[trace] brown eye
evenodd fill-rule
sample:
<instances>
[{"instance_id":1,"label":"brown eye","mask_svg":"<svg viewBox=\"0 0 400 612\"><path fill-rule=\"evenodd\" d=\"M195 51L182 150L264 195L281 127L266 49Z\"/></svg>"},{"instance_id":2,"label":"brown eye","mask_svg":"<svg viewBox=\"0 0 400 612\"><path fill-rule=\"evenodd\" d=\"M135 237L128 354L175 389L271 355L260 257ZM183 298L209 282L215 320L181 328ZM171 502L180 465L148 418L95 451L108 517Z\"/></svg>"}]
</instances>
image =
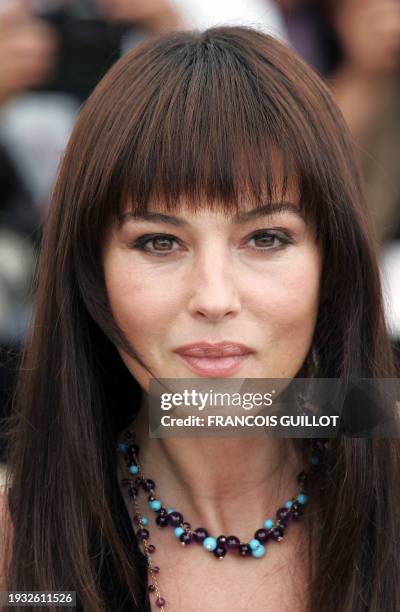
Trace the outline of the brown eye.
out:
<instances>
[{"instance_id":1,"label":"brown eye","mask_svg":"<svg viewBox=\"0 0 400 612\"><path fill-rule=\"evenodd\" d=\"M253 235L250 239L251 246L259 250L269 250L282 247L287 244L292 243L289 237L282 233L273 233L269 231L262 231L264 232L259 232Z\"/></svg>"},{"instance_id":2,"label":"brown eye","mask_svg":"<svg viewBox=\"0 0 400 612\"><path fill-rule=\"evenodd\" d=\"M170 250L174 241L170 238L160 236L162 237L157 237L150 240L148 244L152 244L154 248L154 250L162 251L166 251Z\"/></svg>"},{"instance_id":3,"label":"brown eye","mask_svg":"<svg viewBox=\"0 0 400 612\"><path fill-rule=\"evenodd\" d=\"M254 237L254 242L255 246L260 247L264 247L271 246L274 242L276 238L276 236L266 235L260 235L262 236L258 236Z\"/></svg>"},{"instance_id":4,"label":"brown eye","mask_svg":"<svg viewBox=\"0 0 400 612\"><path fill-rule=\"evenodd\" d=\"M179 246L177 239L175 237L167 235L145 235L137 239L133 245L132 243L132 248L156 255L167 255L170 253L174 253L177 249L174 244Z\"/></svg>"}]
</instances>

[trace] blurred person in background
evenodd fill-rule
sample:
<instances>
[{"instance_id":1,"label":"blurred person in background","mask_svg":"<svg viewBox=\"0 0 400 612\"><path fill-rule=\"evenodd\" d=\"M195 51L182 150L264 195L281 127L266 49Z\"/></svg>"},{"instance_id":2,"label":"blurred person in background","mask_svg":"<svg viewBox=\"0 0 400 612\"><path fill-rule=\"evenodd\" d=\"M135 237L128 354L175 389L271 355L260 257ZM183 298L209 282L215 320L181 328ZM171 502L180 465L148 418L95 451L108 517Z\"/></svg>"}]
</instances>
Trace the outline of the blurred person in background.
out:
<instances>
[{"instance_id":1,"label":"blurred person in background","mask_svg":"<svg viewBox=\"0 0 400 612\"><path fill-rule=\"evenodd\" d=\"M356 141L365 167L369 206L373 216L376 238L382 243L397 236L400 216L400 183L397 179L397 162L400 158L400 120L396 111L399 105L400 31L400 4L398 0L321 0L277 0L284 17L290 42L309 64L328 80Z\"/></svg>"},{"instance_id":2,"label":"blurred person in background","mask_svg":"<svg viewBox=\"0 0 400 612\"><path fill-rule=\"evenodd\" d=\"M385 290L387 314L393 337L400 343L400 116L400 2L396 0L287 0L276 0L284 18L290 42L309 64L328 80L358 146L366 187L366 200L371 216L376 239L381 246L381 271Z\"/></svg>"},{"instance_id":3,"label":"blurred person in background","mask_svg":"<svg viewBox=\"0 0 400 612\"><path fill-rule=\"evenodd\" d=\"M343 60L333 82L336 97L359 145L366 184L367 201L374 225L376 238L381 244L381 270L385 293L387 314L392 333L397 342L397 353L398 359L400 354L400 141L400 5L399 0L342 0L335 16L335 24L343 53Z\"/></svg>"},{"instance_id":4,"label":"blurred person in background","mask_svg":"<svg viewBox=\"0 0 400 612\"><path fill-rule=\"evenodd\" d=\"M400 181L398 175L398 167L400 163L400 118L398 112L400 101L400 3L396 0L340 0L334 21L342 52L342 60L332 82L336 97L360 147L367 186L368 201L373 217L377 239L382 243L392 239L400 239Z\"/></svg>"},{"instance_id":5,"label":"blurred person in background","mask_svg":"<svg viewBox=\"0 0 400 612\"><path fill-rule=\"evenodd\" d=\"M337 65L338 46L331 18L330 3L325 0L276 0L276 4L280 11L283 19L290 44L303 58L307 63L323 77L327 76Z\"/></svg>"}]
</instances>

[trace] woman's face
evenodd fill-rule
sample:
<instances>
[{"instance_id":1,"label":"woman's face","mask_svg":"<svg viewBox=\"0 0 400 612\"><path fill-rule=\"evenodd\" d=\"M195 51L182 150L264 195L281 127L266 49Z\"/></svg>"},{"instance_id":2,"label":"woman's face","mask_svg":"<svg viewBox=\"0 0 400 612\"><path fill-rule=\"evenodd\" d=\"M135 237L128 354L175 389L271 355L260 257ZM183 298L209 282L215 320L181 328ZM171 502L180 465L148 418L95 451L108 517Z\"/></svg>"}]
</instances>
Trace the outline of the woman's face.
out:
<instances>
[{"instance_id":1,"label":"woman's face","mask_svg":"<svg viewBox=\"0 0 400 612\"><path fill-rule=\"evenodd\" d=\"M296 197L286 197L281 211L243 209L239 215L226 216L223 212L191 211L183 205L177 213L162 213L154 207L141 219L127 215L120 226L115 226L109 234L103 253L106 286L113 316L134 349L156 378L238 377L243 378L293 378L303 363L312 342L318 307L321 264L322 257L311 227L306 224L300 213ZM138 362L120 350L123 361L142 387L148 390L150 375Z\"/></svg>"}]
</instances>

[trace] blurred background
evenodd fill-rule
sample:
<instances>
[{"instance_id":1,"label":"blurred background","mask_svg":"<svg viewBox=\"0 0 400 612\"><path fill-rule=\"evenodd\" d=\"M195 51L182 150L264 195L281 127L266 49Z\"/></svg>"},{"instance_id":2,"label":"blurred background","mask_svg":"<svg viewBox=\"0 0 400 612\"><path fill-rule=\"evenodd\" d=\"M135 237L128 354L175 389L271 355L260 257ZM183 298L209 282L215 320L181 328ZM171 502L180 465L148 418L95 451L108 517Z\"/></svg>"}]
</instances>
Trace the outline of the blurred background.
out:
<instances>
[{"instance_id":1,"label":"blurred background","mask_svg":"<svg viewBox=\"0 0 400 612\"><path fill-rule=\"evenodd\" d=\"M400 0L208 0L0 0L0 421L8 413L21 349L31 316L35 292L33 272L51 192L60 159L80 106L108 69L120 56L150 35L185 28L204 28L222 24L243 24L258 27L278 37L294 48L326 81L331 88L353 134L365 178L368 205L380 254L380 261L388 323L394 343L399 352L400 341L400 115ZM6 459L6 448L0 447L0 461Z\"/></svg>"}]
</instances>

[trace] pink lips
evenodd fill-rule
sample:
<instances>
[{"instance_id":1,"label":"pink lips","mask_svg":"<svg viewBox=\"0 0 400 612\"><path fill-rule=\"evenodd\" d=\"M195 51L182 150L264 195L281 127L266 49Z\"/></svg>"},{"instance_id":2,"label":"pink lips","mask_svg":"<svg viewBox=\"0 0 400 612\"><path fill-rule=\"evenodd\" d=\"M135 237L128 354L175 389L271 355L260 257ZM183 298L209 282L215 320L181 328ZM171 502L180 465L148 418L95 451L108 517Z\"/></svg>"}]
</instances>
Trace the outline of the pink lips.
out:
<instances>
[{"instance_id":1,"label":"pink lips","mask_svg":"<svg viewBox=\"0 0 400 612\"><path fill-rule=\"evenodd\" d=\"M202 342L190 344L179 347L176 351L195 373L201 376L210 377L219 377L230 376L239 370L246 358L255 351L244 345L236 342L226 342L214 343Z\"/></svg>"}]
</instances>

